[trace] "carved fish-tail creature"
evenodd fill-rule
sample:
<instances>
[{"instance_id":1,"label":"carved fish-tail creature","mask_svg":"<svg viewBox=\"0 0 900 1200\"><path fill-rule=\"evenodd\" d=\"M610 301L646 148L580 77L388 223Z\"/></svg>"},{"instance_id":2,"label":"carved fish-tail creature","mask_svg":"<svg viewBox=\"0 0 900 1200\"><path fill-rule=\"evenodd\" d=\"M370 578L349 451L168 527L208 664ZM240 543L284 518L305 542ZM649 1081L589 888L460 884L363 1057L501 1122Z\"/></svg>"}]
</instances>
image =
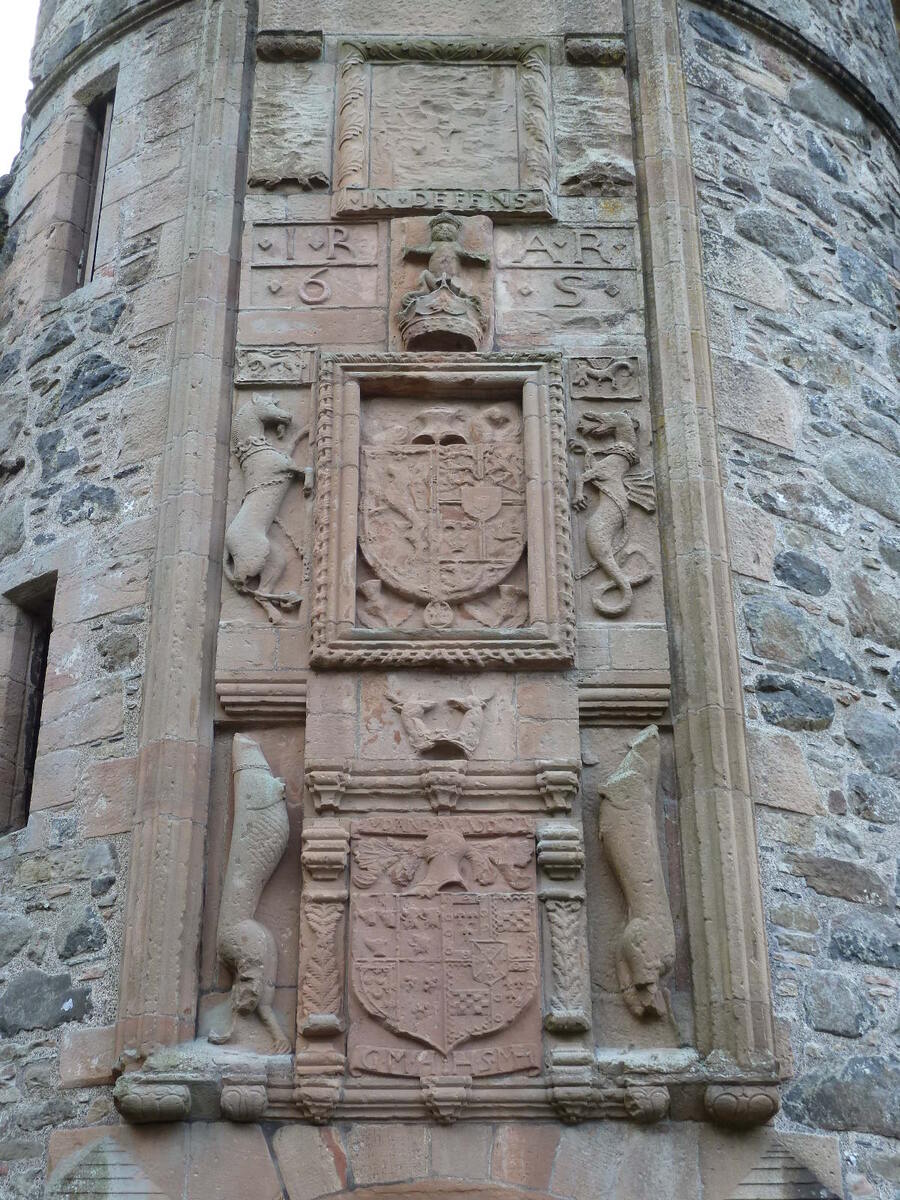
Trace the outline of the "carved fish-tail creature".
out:
<instances>
[{"instance_id":1,"label":"carved fish-tail creature","mask_svg":"<svg viewBox=\"0 0 900 1200\"><path fill-rule=\"evenodd\" d=\"M243 473L244 495L240 509L226 530L224 572L236 589L254 597L261 603L272 621L278 621L277 610L295 608L301 600L295 593L276 593L275 588L285 568L285 556L281 549L268 535L290 484L305 472L295 465L289 454L276 447L268 438L268 430L273 429L281 438L294 419L272 396L256 395L238 410L233 422L232 443ZM302 430L295 434L291 448L306 431Z\"/></svg>"},{"instance_id":2,"label":"carved fish-tail creature","mask_svg":"<svg viewBox=\"0 0 900 1200\"><path fill-rule=\"evenodd\" d=\"M284 783L272 773L257 743L243 734L233 736L232 765L234 780L234 822L219 914L217 944L219 958L233 973L230 1015L224 1028L213 1030L208 1035L210 1042L225 1043L233 1037L234 1013L248 1015L255 1012L271 1036L274 1053L288 1053L291 1047L272 1008L278 953L271 931L254 918L263 890L285 852L289 834L288 815L284 797Z\"/></svg>"},{"instance_id":3,"label":"carved fish-tail creature","mask_svg":"<svg viewBox=\"0 0 900 1200\"><path fill-rule=\"evenodd\" d=\"M656 507L650 473L629 473L640 461L637 437L640 423L629 412L617 411L603 414L586 412L579 423L577 432L593 438L611 435L613 440L596 450L583 440L575 440L570 447L585 456L585 467L576 484L573 506L579 512L586 508L585 484L590 484L599 494L597 505L587 520L585 534L587 548L595 563L584 575L599 566L608 576L608 580L592 591L592 604L601 615L614 616L626 612L632 603L633 588L651 577L652 572L643 547L628 542L629 505L633 503L652 513Z\"/></svg>"},{"instance_id":4,"label":"carved fish-tail creature","mask_svg":"<svg viewBox=\"0 0 900 1200\"><path fill-rule=\"evenodd\" d=\"M625 898L628 920L619 938L616 954L617 972L624 999L630 1010L638 1017L663 1016L667 1013L667 998L660 986L660 978L673 967L675 956L675 936L660 854L655 815L660 753L658 728L651 724L631 742L629 752L601 790L600 829L602 843Z\"/></svg>"}]
</instances>

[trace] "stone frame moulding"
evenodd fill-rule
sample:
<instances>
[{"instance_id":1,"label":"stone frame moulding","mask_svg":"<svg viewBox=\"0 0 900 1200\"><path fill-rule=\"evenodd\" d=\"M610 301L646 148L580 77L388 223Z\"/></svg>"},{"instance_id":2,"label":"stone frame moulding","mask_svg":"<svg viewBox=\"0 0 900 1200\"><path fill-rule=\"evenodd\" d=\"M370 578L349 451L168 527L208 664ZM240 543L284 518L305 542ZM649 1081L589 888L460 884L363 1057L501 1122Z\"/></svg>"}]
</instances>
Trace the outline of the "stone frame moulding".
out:
<instances>
[{"instance_id":1,"label":"stone frame moulding","mask_svg":"<svg viewBox=\"0 0 900 1200\"><path fill-rule=\"evenodd\" d=\"M537 41L419 38L358 38L339 42L332 210L333 217L437 212L484 213L532 219L556 217L554 159L549 52L546 42ZM510 65L516 69L517 120L520 140L518 188L476 190L412 186L392 189L370 187L370 108L373 64L405 62Z\"/></svg>"},{"instance_id":2,"label":"stone frame moulding","mask_svg":"<svg viewBox=\"0 0 900 1200\"><path fill-rule=\"evenodd\" d=\"M466 668L495 666L566 667L574 661L575 634L565 437L565 407L561 357L551 353L458 354L432 353L323 354L317 380L316 479L311 661L314 667L365 667L437 665ZM408 395L411 387L441 399L452 389L474 389L485 387L491 401L499 395L521 397L524 432L528 569L529 625L518 629L470 630L414 636L399 630L371 630L355 625L358 532L360 408L365 391L377 388L380 394Z\"/></svg>"}]
</instances>

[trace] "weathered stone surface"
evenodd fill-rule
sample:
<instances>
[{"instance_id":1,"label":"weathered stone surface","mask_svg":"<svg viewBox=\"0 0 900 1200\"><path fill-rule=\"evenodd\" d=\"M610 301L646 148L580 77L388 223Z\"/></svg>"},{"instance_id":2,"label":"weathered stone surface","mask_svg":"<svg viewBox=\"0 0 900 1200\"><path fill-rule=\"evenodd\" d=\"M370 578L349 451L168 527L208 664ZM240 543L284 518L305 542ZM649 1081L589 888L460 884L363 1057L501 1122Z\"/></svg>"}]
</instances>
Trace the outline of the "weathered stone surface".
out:
<instances>
[{"instance_id":1,"label":"weathered stone surface","mask_svg":"<svg viewBox=\"0 0 900 1200\"><path fill-rule=\"evenodd\" d=\"M795 417L793 392L779 375L766 367L723 356L713 356L713 369L717 414L719 423L757 438L791 449L795 444Z\"/></svg>"},{"instance_id":2,"label":"weathered stone surface","mask_svg":"<svg viewBox=\"0 0 900 1200\"><path fill-rule=\"evenodd\" d=\"M877 586L869 575L853 574L850 579L847 608L850 630L856 637L867 637L894 649L900 649L900 596L895 588L890 590Z\"/></svg>"},{"instance_id":3,"label":"weathered stone surface","mask_svg":"<svg viewBox=\"0 0 900 1200\"><path fill-rule=\"evenodd\" d=\"M23 500L7 500L0 508L0 560L18 552L23 546L25 539L25 512Z\"/></svg>"},{"instance_id":4,"label":"weathered stone surface","mask_svg":"<svg viewBox=\"0 0 900 1200\"><path fill-rule=\"evenodd\" d=\"M900 539L894 538L887 535L882 535L879 539L878 547L881 555L888 567L895 572L900 573Z\"/></svg>"},{"instance_id":5,"label":"weathered stone surface","mask_svg":"<svg viewBox=\"0 0 900 1200\"><path fill-rule=\"evenodd\" d=\"M850 136L862 136L866 130L866 120L860 111L843 97L828 81L818 76L813 77L792 87L789 94L790 104L799 111L829 127Z\"/></svg>"},{"instance_id":6,"label":"weathered stone surface","mask_svg":"<svg viewBox=\"0 0 900 1200\"><path fill-rule=\"evenodd\" d=\"M71 1100L63 1096L57 1095L46 1099L20 1106L16 1115L16 1125L25 1132L34 1132L50 1127L55 1127L73 1116L75 1110Z\"/></svg>"},{"instance_id":7,"label":"weathered stone surface","mask_svg":"<svg viewBox=\"0 0 900 1200\"><path fill-rule=\"evenodd\" d=\"M851 773L848 777L846 786L852 811L863 819L877 823L890 824L900 820L900 787L888 779L867 773Z\"/></svg>"},{"instance_id":8,"label":"weathered stone surface","mask_svg":"<svg viewBox=\"0 0 900 1200\"><path fill-rule=\"evenodd\" d=\"M54 322L34 348L27 359L26 365L29 369L41 361L57 353L75 341L75 335L66 319L61 319Z\"/></svg>"},{"instance_id":9,"label":"weathered stone surface","mask_svg":"<svg viewBox=\"0 0 900 1200\"><path fill-rule=\"evenodd\" d=\"M114 330L126 306L126 301L120 297L114 297L98 305L92 310L89 327L92 331L103 334L109 334Z\"/></svg>"},{"instance_id":10,"label":"weathered stone surface","mask_svg":"<svg viewBox=\"0 0 900 1200\"><path fill-rule=\"evenodd\" d=\"M787 195L797 200L827 223L833 226L837 221L837 210L812 173L795 166L779 166L770 170L770 178L773 186Z\"/></svg>"},{"instance_id":11,"label":"weathered stone surface","mask_svg":"<svg viewBox=\"0 0 900 1200\"><path fill-rule=\"evenodd\" d=\"M827 594L831 588L831 580L827 570L814 560L797 551L784 551L776 556L774 563L774 571L776 578L799 591L818 597Z\"/></svg>"},{"instance_id":12,"label":"weathered stone surface","mask_svg":"<svg viewBox=\"0 0 900 1200\"><path fill-rule=\"evenodd\" d=\"M900 926L894 918L858 911L850 913L841 913L833 919L829 952L832 958L854 961L890 968L900 967Z\"/></svg>"},{"instance_id":13,"label":"weathered stone surface","mask_svg":"<svg viewBox=\"0 0 900 1200\"><path fill-rule=\"evenodd\" d=\"M749 729L747 742L752 793L756 802L771 807L813 815L821 810L817 790L813 782L800 745L787 734L778 734L759 729Z\"/></svg>"},{"instance_id":14,"label":"weathered stone surface","mask_svg":"<svg viewBox=\"0 0 900 1200\"><path fill-rule=\"evenodd\" d=\"M900 521L900 463L865 443L850 443L836 447L825 456L822 466L825 476L835 487L846 495L895 521Z\"/></svg>"},{"instance_id":15,"label":"weathered stone surface","mask_svg":"<svg viewBox=\"0 0 900 1200\"><path fill-rule=\"evenodd\" d=\"M734 222L736 231L748 240L759 245L788 262L796 265L808 261L813 252L812 239L806 230L786 215L768 208L745 209Z\"/></svg>"},{"instance_id":16,"label":"weathered stone surface","mask_svg":"<svg viewBox=\"0 0 900 1200\"><path fill-rule=\"evenodd\" d=\"M101 950L106 945L107 935L103 922L96 910L90 906L86 906L83 910L72 913L70 917L58 926L56 936L56 947L59 958L65 960L85 954Z\"/></svg>"},{"instance_id":17,"label":"weathered stone surface","mask_svg":"<svg viewBox=\"0 0 900 1200\"><path fill-rule=\"evenodd\" d=\"M837 249L843 283L850 295L862 303L876 309L889 320L895 319L895 299L893 286L887 273L869 257L850 247L841 246Z\"/></svg>"},{"instance_id":18,"label":"weathered stone surface","mask_svg":"<svg viewBox=\"0 0 900 1200\"><path fill-rule=\"evenodd\" d=\"M120 509L119 498L114 488L83 482L61 496L58 508L59 519L63 525L70 525L85 519L93 521L104 521L116 515Z\"/></svg>"},{"instance_id":19,"label":"weathered stone surface","mask_svg":"<svg viewBox=\"0 0 900 1200\"><path fill-rule=\"evenodd\" d=\"M94 398L128 381L131 373L125 366L111 362L102 355L96 352L87 355L81 360L72 373L61 394L58 407L59 416L63 415L85 404Z\"/></svg>"},{"instance_id":20,"label":"weathered stone surface","mask_svg":"<svg viewBox=\"0 0 900 1200\"><path fill-rule=\"evenodd\" d=\"M765 487L755 488L751 491L752 498L760 507L776 516L809 525L831 533L844 534L851 525L852 513L850 505L839 497L835 498L815 482L784 480L772 480Z\"/></svg>"},{"instance_id":21,"label":"weathered stone surface","mask_svg":"<svg viewBox=\"0 0 900 1200\"><path fill-rule=\"evenodd\" d=\"M877 1019L877 1012L863 991L836 972L814 971L809 974L804 991L804 1001L807 1018L814 1029L847 1037L859 1037L874 1025Z\"/></svg>"},{"instance_id":22,"label":"weathered stone surface","mask_svg":"<svg viewBox=\"0 0 900 1200\"><path fill-rule=\"evenodd\" d=\"M790 677L768 674L757 676L756 687L760 709L765 720L771 724L794 730L812 730L828 728L834 717L834 704L830 697L816 688Z\"/></svg>"},{"instance_id":23,"label":"weathered stone surface","mask_svg":"<svg viewBox=\"0 0 900 1200\"><path fill-rule=\"evenodd\" d=\"M890 891L884 880L874 869L854 861L835 857L803 854L793 854L789 860L795 873L803 876L810 887L821 895L840 897L850 901L878 906L886 905L890 898Z\"/></svg>"},{"instance_id":24,"label":"weathered stone surface","mask_svg":"<svg viewBox=\"0 0 900 1200\"><path fill-rule=\"evenodd\" d=\"M744 606L744 612L754 652L762 657L850 683L861 682L863 676L860 668L845 652L839 642L803 611L780 599L769 596L759 596L749 599Z\"/></svg>"},{"instance_id":25,"label":"weathered stone surface","mask_svg":"<svg viewBox=\"0 0 900 1200\"><path fill-rule=\"evenodd\" d=\"M771 579L774 557L775 531L774 522L754 504L728 497L727 514L732 569L737 573L764 580Z\"/></svg>"},{"instance_id":26,"label":"weathered stone surface","mask_svg":"<svg viewBox=\"0 0 900 1200\"><path fill-rule=\"evenodd\" d=\"M317 1197L341 1190L347 1183L347 1162L343 1149L332 1131L301 1124L289 1124L278 1129L273 1140L273 1147L281 1176L285 1183L289 1200L316 1200Z\"/></svg>"},{"instance_id":27,"label":"weathered stone surface","mask_svg":"<svg viewBox=\"0 0 900 1200\"><path fill-rule=\"evenodd\" d=\"M21 356L21 352L17 350L12 350L0 356L0 388L14 374L18 367Z\"/></svg>"},{"instance_id":28,"label":"weathered stone surface","mask_svg":"<svg viewBox=\"0 0 900 1200\"><path fill-rule=\"evenodd\" d=\"M140 650L140 641L135 633L127 629L114 629L103 638L98 645L98 652L104 669L110 671L117 671L134 661Z\"/></svg>"},{"instance_id":29,"label":"weathered stone surface","mask_svg":"<svg viewBox=\"0 0 900 1200\"><path fill-rule=\"evenodd\" d=\"M900 730L894 722L883 713L857 705L845 720L845 732L867 767L874 772L900 779Z\"/></svg>"},{"instance_id":30,"label":"weathered stone surface","mask_svg":"<svg viewBox=\"0 0 900 1200\"><path fill-rule=\"evenodd\" d=\"M690 26L702 37L736 54L744 55L748 53L749 47L745 40L740 36L736 28L718 16L714 13L702 10L691 10L688 18Z\"/></svg>"},{"instance_id":31,"label":"weathered stone surface","mask_svg":"<svg viewBox=\"0 0 900 1200\"><path fill-rule=\"evenodd\" d=\"M33 922L22 912L15 909L5 908L0 910L0 967L5 966L27 943L34 928Z\"/></svg>"},{"instance_id":32,"label":"weathered stone surface","mask_svg":"<svg viewBox=\"0 0 900 1200\"><path fill-rule=\"evenodd\" d=\"M49 430L39 434L35 440L35 446L41 461L42 473L42 481L51 479L61 471L78 463L79 459L77 450L67 445L66 434L61 430Z\"/></svg>"},{"instance_id":33,"label":"weathered stone surface","mask_svg":"<svg viewBox=\"0 0 900 1200\"><path fill-rule=\"evenodd\" d=\"M30 969L15 977L0 998L0 1031L10 1036L25 1030L50 1029L66 1022L83 1020L91 1011L90 990L84 987L72 987L70 974L66 972L56 975L48 975L41 971Z\"/></svg>"},{"instance_id":34,"label":"weathered stone surface","mask_svg":"<svg viewBox=\"0 0 900 1200\"><path fill-rule=\"evenodd\" d=\"M789 1086L784 1095L783 1107L787 1115L802 1123L835 1130L854 1130L892 1137L900 1137L900 1057L856 1056L811 1071Z\"/></svg>"}]
</instances>

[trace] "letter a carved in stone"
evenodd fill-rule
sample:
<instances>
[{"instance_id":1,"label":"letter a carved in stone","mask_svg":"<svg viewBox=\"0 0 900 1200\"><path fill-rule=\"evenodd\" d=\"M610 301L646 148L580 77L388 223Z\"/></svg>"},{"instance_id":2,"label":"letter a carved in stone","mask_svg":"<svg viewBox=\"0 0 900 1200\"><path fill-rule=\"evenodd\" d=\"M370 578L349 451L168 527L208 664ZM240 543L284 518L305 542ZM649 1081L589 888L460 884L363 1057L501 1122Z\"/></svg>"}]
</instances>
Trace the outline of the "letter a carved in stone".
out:
<instances>
[{"instance_id":1,"label":"letter a carved in stone","mask_svg":"<svg viewBox=\"0 0 900 1200\"><path fill-rule=\"evenodd\" d=\"M272 1038L272 1053L288 1053L291 1047L272 1008L278 953L272 932L254 917L263 890L285 851L290 833L283 781L273 775L257 743L244 734L234 734L232 756L234 783L234 823L219 915L217 943L219 959L232 971L231 1010L225 1026L209 1031L209 1041L224 1044L234 1037L234 1014L256 1014Z\"/></svg>"},{"instance_id":2,"label":"letter a carved in stone","mask_svg":"<svg viewBox=\"0 0 900 1200\"><path fill-rule=\"evenodd\" d=\"M659 979L673 966L675 955L675 935L661 861L655 815L660 756L658 727L650 725L632 741L628 754L601 790L600 831L603 846L624 895L627 908L627 923L619 938L616 954L617 971L625 1002L636 1017L665 1016L668 1004Z\"/></svg>"}]
</instances>

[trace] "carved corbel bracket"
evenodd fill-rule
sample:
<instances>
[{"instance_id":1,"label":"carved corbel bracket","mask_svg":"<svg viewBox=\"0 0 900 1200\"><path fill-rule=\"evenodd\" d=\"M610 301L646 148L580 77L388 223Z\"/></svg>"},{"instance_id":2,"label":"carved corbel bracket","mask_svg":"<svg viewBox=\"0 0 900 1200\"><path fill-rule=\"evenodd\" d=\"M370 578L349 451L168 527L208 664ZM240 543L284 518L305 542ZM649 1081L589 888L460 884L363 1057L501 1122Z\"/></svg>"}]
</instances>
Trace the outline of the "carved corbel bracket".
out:
<instances>
[{"instance_id":1,"label":"carved corbel bracket","mask_svg":"<svg viewBox=\"0 0 900 1200\"><path fill-rule=\"evenodd\" d=\"M431 808L435 812L451 811L455 809L465 781L466 763L458 766L454 765L424 771L422 775L422 784Z\"/></svg>"},{"instance_id":2,"label":"carved corbel bracket","mask_svg":"<svg viewBox=\"0 0 900 1200\"><path fill-rule=\"evenodd\" d=\"M537 828L537 863L542 876L538 893L544 907L550 943L552 989L544 1019L544 1028L556 1035L586 1034L591 1028L588 999L588 955L583 874L584 862L583 838L579 827L568 823L554 822Z\"/></svg>"},{"instance_id":3,"label":"carved corbel bracket","mask_svg":"<svg viewBox=\"0 0 900 1200\"><path fill-rule=\"evenodd\" d=\"M349 764L345 763L319 766L306 771L306 786L313 796L316 813L340 811L340 803L348 781L349 771Z\"/></svg>"},{"instance_id":4,"label":"carved corbel bracket","mask_svg":"<svg viewBox=\"0 0 900 1200\"><path fill-rule=\"evenodd\" d=\"M248 1122L260 1120L267 1106L267 1075L265 1067L248 1062L223 1071L222 1076L222 1088L220 1096L220 1108L223 1117L236 1122Z\"/></svg>"},{"instance_id":5,"label":"carved corbel bracket","mask_svg":"<svg viewBox=\"0 0 900 1200\"><path fill-rule=\"evenodd\" d=\"M469 1076L447 1076L423 1076L421 1082L422 1094L426 1107L433 1118L441 1124L452 1124L458 1117L468 1099L473 1079Z\"/></svg>"},{"instance_id":6,"label":"carved corbel bracket","mask_svg":"<svg viewBox=\"0 0 900 1200\"><path fill-rule=\"evenodd\" d=\"M724 1084L707 1086L704 1095L704 1107L709 1118L716 1123L731 1128L744 1129L763 1124L773 1118L781 1105L777 1088L761 1085Z\"/></svg>"},{"instance_id":7,"label":"carved corbel bracket","mask_svg":"<svg viewBox=\"0 0 900 1200\"><path fill-rule=\"evenodd\" d=\"M293 1098L302 1115L313 1123L322 1124L332 1119L336 1107L341 1098L343 1090L342 1079L346 1061L343 1053L325 1048L316 1048L297 1052L295 1063Z\"/></svg>"},{"instance_id":8,"label":"carved corbel bracket","mask_svg":"<svg viewBox=\"0 0 900 1200\"><path fill-rule=\"evenodd\" d=\"M625 1088L623 1099L625 1111L628 1118L642 1124L652 1124L664 1118L669 1112L670 1098L668 1088L663 1085L632 1085Z\"/></svg>"},{"instance_id":9,"label":"carved corbel bracket","mask_svg":"<svg viewBox=\"0 0 900 1200\"><path fill-rule=\"evenodd\" d=\"M578 794L579 777L577 772L558 763L546 762L537 762L538 771L535 777L538 788L543 798L545 807L548 812L570 812L573 801Z\"/></svg>"},{"instance_id":10,"label":"carved corbel bracket","mask_svg":"<svg viewBox=\"0 0 900 1200\"><path fill-rule=\"evenodd\" d=\"M298 992L298 1031L306 1038L329 1038L340 1034L343 1028L342 1005L344 947L343 919L348 893L345 879L349 853L349 833L336 820L308 821L302 834L303 848L301 855L304 883L301 904L301 965Z\"/></svg>"}]
</instances>

